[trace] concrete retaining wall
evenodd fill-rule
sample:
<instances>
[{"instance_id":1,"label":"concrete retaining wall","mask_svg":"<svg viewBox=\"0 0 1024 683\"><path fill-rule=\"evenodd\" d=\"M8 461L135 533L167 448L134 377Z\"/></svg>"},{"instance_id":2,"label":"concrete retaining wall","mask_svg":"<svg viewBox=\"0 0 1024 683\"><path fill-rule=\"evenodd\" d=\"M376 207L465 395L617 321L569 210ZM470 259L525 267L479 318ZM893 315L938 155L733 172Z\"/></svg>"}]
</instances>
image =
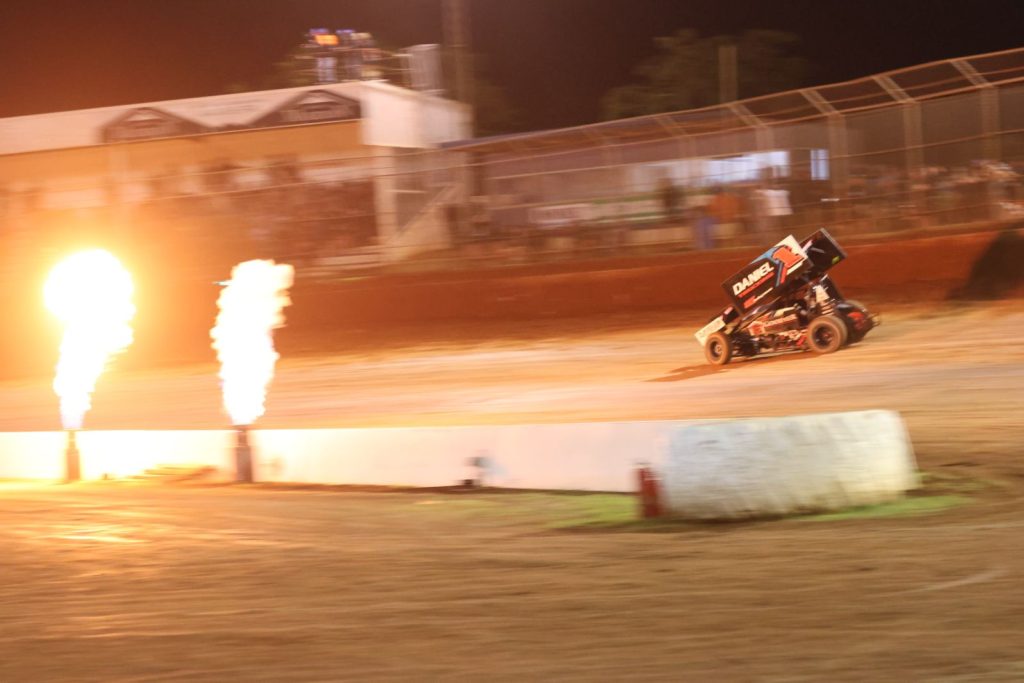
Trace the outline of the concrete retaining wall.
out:
<instances>
[{"instance_id":1,"label":"concrete retaining wall","mask_svg":"<svg viewBox=\"0 0 1024 683\"><path fill-rule=\"evenodd\" d=\"M636 461L654 458L664 450L665 436L682 422L655 421L637 422L431 428L319 430L272 430L255 433L253 441L263 464L257 476L263 480L285 482L354 483L380 485L445 486L476 475L467 463L471 458L483 456L488 464L483 478L488 485L515 488L609 491L634 491Z\"/></svg>"},{"instance_id":2,"label":"concrete retaining wall","mask_svg":"<svg viewBox=\"0 0 1024 683\"><path fill-rule=\"evenodd\" d=\"M650 460L665 452L666 435L683 422L673 421L640 422L420 428L273 430L250 431L256 481L273 482L431 487L452 485L478 474L467 462L476 457L486 458L485 483L501 487L606 491L633 491L636 460ZM83 479L132 476L159 465L204 465L216 467L227 480L234 477L234 433L228 430L185 431L86 431L78 434ZM65 434L58 432L0 434L0 478L63 479Z\"/></svg>"},{"instance_id":3,"label":"concrete retaining wall","mask_svg":"<svg viewBox=\"0 0 1024 683\"><path fill-rule=\"evenodd\" d=\"M0 479L61 479L64 475L64 465L63 454L66 443L66 435L60 432L15 432L11 433L0 433Z\"/></svg>"},{"instance_id":4,"label":"concrete retaining wall","mask_svg":"<svg viewBox=\"0 0 1024 683\"><path fill-rule=\"evenodd\" d=\"M250 433L256 481L303 483L430 487L453 485L478 473L469 460L483 457L485 484L513 488L628 492L636 490L636 465L643 460L663 475L669 509L684 516L725 516L860 504L899 494L915 484L913 456L899 415L884 411L756 420L604 422L536 425L361 429L255 430ZM226 480L234 478L234 434L228 430L201 431L97 431L78 434L83 479L132 476L159 465L205 465L217 468ZM0 433L0 478L62 479L64 475L64 433Z\"/></svg>"}]
</instances>

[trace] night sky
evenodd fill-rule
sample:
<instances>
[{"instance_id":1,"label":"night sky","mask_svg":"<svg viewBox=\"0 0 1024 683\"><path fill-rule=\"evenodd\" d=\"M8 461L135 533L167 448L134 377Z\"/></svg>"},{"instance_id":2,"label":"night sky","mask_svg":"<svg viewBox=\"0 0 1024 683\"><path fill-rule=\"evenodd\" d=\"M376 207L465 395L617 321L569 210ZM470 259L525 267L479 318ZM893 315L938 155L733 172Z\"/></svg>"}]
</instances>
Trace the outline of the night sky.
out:
<instances>
[{"instance_id":1,"label":"night sky","mask_svg":"<svg viewBox=\"0 0 1024 683\"><path fill-rule=\"evenodd\" d=\"M937 59L1023 46L1024 0L851 0L844 2L833 0L465 0L470 7L472 50L483 55L490 78L506 90L511 101L524 111L528 128L567 126L600 119L599 98L609 88L629 82L632 66L653 52L652 38L686 27L711 35L761 28L784 30L801 36L800 52L815 68L810 84L837 81ZM389 44L404 45L441 41L441 0L0 0L0 117L223 93L230 83L258 84L269 74L272 65L312 26L370 31Z\"/></svg>"}]
</instances>

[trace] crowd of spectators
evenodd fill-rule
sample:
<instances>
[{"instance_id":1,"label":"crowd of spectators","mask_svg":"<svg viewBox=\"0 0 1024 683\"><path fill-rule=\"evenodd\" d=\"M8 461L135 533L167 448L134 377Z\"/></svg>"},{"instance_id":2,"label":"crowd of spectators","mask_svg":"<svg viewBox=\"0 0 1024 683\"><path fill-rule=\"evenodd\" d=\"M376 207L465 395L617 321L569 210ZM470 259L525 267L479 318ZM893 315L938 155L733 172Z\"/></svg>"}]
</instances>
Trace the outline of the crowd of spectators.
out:
<instances>
[{"instance_id":1,"label":"crowd of spectators","mask_svg":"<svg viewBox=\"0 0 1024 683\"><path fill-rule=\"evenodd\" d=\"M1021 184L1021 169L1002 162L980 161L966 166L949 168L937 166L923 167L912 172L892 167L871 167L850 175L844 186L829 181L789 179L711 187L690 192L681 219L693 225L695 247L703 250L724 243L739 241L767 242L791 232L803 235L824 225L837 234L867 234L994 221L1019 217L1024 209L1024 189Z\"/></svg>"},{"instance_id":2,"label":"crowd of spectators","mask_svg":"<svg viewBox=\"0 0 1024 683\"><path fill-rule=\"evenodd\" d=\"M448 204L443 215L454 247L437 266L443 267L462 257L505 255L510 248L525 258L571 258L583 251L616 251L638 244L646 251L766 245L790 233L803 236L823 226L839 237L992 222L1024 217L1024 165L981 161L958 167L925 166L910 173L894 167L875 166L850 172L844 183L792 178L767 178L761 181L687 187L663 181L649 197L655 209L640 219L578 221L553 227L522 222L512 225L502 219L493 198L479 197L466 205ZM257 169L218 164L188 178L170 175L150 178L142 195L129 201L111 183L107 201L86 209L49 208L38 190L0 193L2 265L42 263L76 245L108 245L158 268L176 268L214 279L226 273L234 263L250 258L274 258L302 266L316 265L379 244L373 179L323 174L280 158Z\"/></svg>"},{"instance_id":3,"label":"crowd of spectators","mask_svg":"<svg viewBox=\"0 0 1024 683\"><path fill-rule=\"evenodd\" d=\"M506 245L517 242L529 253L600 248L617 250L629 244L643 244L645 249L668 248L710 249L722 246L770 244L789 233L803 236L825 226L836 235L865 235L1024 218L1024 165L984 160L956 167L927 166L908 173L906 167L870 166L852 171L843 182L794 177L767 177L754 181L688 186L664 179L650 195L658 210L611 220L597 212L589 220L585 211L578 220L549 225L527 220L507 221L505 215L529 216L528 212L513 213L500 207L481 220L479 209L460 221L462 242L479 252L482 244ZM641 239L645 232L657 236Z\"/></svg>"},{"instance_id":4,"label":"crowd of spectators","mask_svg":"<svg viewBox=\"0 0 1024 683\"><path fill-rule=\"evenodd\" d=\"M221 275L235 263L250 258L273 258L302 266L361 247L374 246L377 239L373 181L368 178L316 181L304 176L303 170L293 163L276 162L254 171L221 164L205 169L198 177L162 176L152 177L134 198L127 199L111 183L104 200L85 208L54 208L41 198L41 192L32 189L0 194L0 237L5 269L42 262L77 246L106 246L161 267L173 267L210 277Z\"/></svg>"}]
</instances>

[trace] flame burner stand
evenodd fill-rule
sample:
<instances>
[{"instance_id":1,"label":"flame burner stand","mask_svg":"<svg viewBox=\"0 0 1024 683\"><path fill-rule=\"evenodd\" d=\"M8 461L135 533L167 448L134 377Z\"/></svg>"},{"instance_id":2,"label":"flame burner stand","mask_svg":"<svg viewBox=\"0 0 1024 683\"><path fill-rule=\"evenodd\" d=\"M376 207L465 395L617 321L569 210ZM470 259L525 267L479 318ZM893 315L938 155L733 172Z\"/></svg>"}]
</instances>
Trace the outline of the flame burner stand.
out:
<instances>
[{"instance_id":1,"label":"flame burner stand","mask_svg":"<svg viewBox=\"0 0 1024 683\"><path fill-rule=\"evenodd\" d=\"M241 426L236 426L235 463L235 481L238 483L253 483L253 476L252 449L250 445L248 436L249 426L243 425Z\"/></svg>"},{"instance_id":2,"label":"flame burner stand","mask_svg":"<svg viewBox=\"0 0 1024 683\"><path fill-rule=\"evenodd\" d=\"M81 477L81 462L79 450L77 446L75 430L67 430L67 445L65 451L65 477L64 481L68 483L80 481Z\"/></svg>"}]
</instances>

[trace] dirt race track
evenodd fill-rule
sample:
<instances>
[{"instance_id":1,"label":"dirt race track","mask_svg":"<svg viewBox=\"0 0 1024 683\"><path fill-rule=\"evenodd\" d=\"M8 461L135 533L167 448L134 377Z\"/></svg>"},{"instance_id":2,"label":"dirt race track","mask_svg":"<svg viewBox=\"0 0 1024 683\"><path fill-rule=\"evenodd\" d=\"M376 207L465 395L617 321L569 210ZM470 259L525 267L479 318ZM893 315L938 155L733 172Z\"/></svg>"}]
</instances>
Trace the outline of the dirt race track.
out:
<instances>
[{"instance_id":1,"label":"dirt race track","mask_svg":"<svg viewBox=\"0 0 1024 683\"><path fill-rule=\"evenodd\" d=\"M711 372L689 334L697 322L652 316L641 324L609 321L600 329L534 329L514 340L421 345L392 350L287 359L280 366L262 427L417 425L772 415L868 408L899 409L908 423L929 493L961 495L961 506L926 515L839 521L768 521L744 525L580 526L589 497L530 494L372 493L343 491L107 484L60 487L0 485L0 611L0 680L122 681L534 679L617 680L1024 680L1024 501L1024 316L1018 300L938 310L893 309L863 343L830 356L793 355L759 359ZM103 379L87 424L94 428L223 427L212 366L138 373L112 373ZM45 380L0 384L0 430L56 429L56 405Z\"/></svg>"}]
</instances>

